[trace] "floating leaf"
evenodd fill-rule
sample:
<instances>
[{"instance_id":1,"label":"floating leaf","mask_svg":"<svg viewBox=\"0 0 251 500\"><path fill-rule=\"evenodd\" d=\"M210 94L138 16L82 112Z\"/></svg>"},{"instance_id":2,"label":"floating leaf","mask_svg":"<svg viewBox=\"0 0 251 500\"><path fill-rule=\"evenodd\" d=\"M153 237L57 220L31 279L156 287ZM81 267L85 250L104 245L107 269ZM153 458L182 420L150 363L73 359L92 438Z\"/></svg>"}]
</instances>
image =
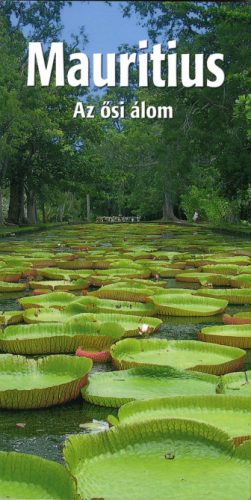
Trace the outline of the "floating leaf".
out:
<instances>
[{"instance_id":1,"label":"floating leaf","mask_svg":"<svg viewBox=\"0 0 251 500\"><path fill-rule=\"evenodd\" d=\"M242 367L246 352L241 349L196 341L173 340L169 341L164 339L126 339L118 342L110 348L113 361L116 367L120 369L125 369L136 366L145 366L149 365L158 366L171 366L175 368L201 371L218 375L236 370Z\"/></svg>"}]
</instances>

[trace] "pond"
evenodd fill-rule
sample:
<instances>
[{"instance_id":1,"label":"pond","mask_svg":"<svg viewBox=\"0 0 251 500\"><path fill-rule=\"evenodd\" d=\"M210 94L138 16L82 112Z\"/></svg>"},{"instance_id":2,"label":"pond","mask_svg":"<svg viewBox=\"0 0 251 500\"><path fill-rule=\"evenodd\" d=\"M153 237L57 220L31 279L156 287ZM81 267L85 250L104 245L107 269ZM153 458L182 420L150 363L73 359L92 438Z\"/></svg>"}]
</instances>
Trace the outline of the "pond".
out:
<instances>
[{"instance_id":1,"label":"pond","mask_svg":"<svg viewBox=\"0 0 251 500\"><path fill-rule=\"evenodd\" d=\"M165 281L165 286L172 288L198 289L202 284L195 282L179 282L174 277L161 277L161 268L165 266L165 262L186 262L185 271L194 270L193 262L209 254L218 256L219 262L223 257L241 255L251 255L251 244L249 240L212 232L200 227L187 227L175 225L143 224L116 224L112 225L93 225L71 226L27 236L6 238L0 241L0 274L8 266L9 271L25 265L34 267L37 273L36 278L21 277L20 282L25 284L25 291L0 293L0 311L10 311L21 310L20 302L16 301L22 297L31 295L33 291L29 286L29 280L35 279L43 281L43 277L39 275L39 269L51 267L51 253L58 257L73 253L79 259L91 259L96 262L101 260L111 263L127 259L146 267L149 254L154 255L152 262L161 264L156 265L156 272L151 274L150 279ZM80 425L95 420L104 422L109 414L117 415L117 409L92 405L80 399L61 406L36 410L0 410L0 450L17 451L34 454L63 463L62 449L66 437L71 434L93 432ZM222 313L214 316L202 317L160 316L163 322L159 330L152 334L151 338L192 340L197 339L198 332L204 327L222 324ZM231 315L251 308L247 305L229 305L226 312ZM114 370L111 363L95 364L91 372ZM88 291L98 290L92 283ZM81 296L81 290L70 292ZM104 268L102 276L106 276ZM78 269L77 264L74 270Z\"/></svg>"}]
</instances>

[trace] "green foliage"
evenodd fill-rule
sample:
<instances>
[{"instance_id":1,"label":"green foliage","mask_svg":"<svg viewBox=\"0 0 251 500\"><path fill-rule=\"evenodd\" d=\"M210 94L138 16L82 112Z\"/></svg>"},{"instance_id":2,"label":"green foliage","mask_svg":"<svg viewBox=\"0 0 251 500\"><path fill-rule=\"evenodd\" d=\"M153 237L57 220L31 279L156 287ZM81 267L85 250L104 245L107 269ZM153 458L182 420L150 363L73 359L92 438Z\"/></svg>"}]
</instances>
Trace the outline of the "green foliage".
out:
<instances>
[{"instance_id":1,"label":"green foliage","mask_svg":"<svg viewBox=\"0 0 251 500\"><path fill-rule=\"evenodd\" d=\"M194 211L198 210L200 218L205 221L207 221L217 225L223 224L225 222L233 222L234 213L230 202L224 198L216 191L198 187L193 185L189 190L189 191L181 196L181 206L184 211L186 216L189 221L193 220ZM238 215L238 213L234 215Z\"/></svg>"},{"instance_id":2,"label":"green foliage","mask_svg":"<svg viewBox=\"0 0 251 500\"><path fill-rule=\"evenodd\" d=\"M156 185L161 200L163 189L179 215L180 198L191 190L192 186L203 191L195 196L194 207L186 208L189 218L193 209L200 207L202 198L208 206L207 197L214 197L215 209L213 203L204 210L204 217L219 222L238 216L238 203L234 201L240 191L244 192L251 180L250 159L247 131L250 127L247 123L250 113L248 91L250 87L249 55L250 47L250 28L251 6L244 2L233 3L203 2L129 2L122 7L125 16L137 14L141 23L148 27L149 34L153 42L161 41L165 47L167 40L178 39L177 54L190 53L192 58L195 53L209 54L215 52L224 53L224 67L226 78L224 85L216 89L205 88L199 89L190 88L160 89L152 88L151 83L148 92L148 99L153 103L173 105L176 114L173 120L167 120L162 124L159 120L161 150L155 152L158 160L151 178L151 189ZM214 186L209 188L209 194L206 186L200 184L205 175L205 170L213 168L212 177L216 175ZM141 90L138 94L139 101L146 92ZM242 217L246 215L241 207ZM158 149L155 143L154 150Z\"/></svg>"},{"instance_id":3,"label":"green foliage","mask_svg":"<svg viewBox=\"0 0 251 500\"><path fill-rule=\"evenodd\" d=\"M236 101L235 111L235 115L236 117L243 116L246 118L247 126L247 134L250 139L251 135L251 94L247 94L249 95L241 95ZM250 82L251 84L251 80L250 78Z\"/></svg>"},{"instance_id":4,"label":"green foliage","mask_svg":"<svg viewBox=\"0 0 251 500\"><path fill-rule=\"evenodd\" d=\"M138 15L141 23L147 26L152 42L162 41L164 49L168 40L177 39L177 54L190 53L192 62L195 53L204 53L205 57L214 52L224 53L225 84L218 88L182 88L155 88L149 66L149 88L137 88L138 72L136 64L132 69L129 88L115 87L106 91L105 98L115 104L124 100L127 117L123 120L102 120L98 115L92 120L72 119L75 103L85 94L84 88L56 87L53 81L49 87L27 87L27 40L41 41L47 48L51 41L62 40L62 28L61 15L63 7L72 3L63 1L24 2L2 0L0 7L0 55L2 63L0 69L0 185L9 195L8 221L16 223L37 223L40 218L44 221L78 220L86 217L86 193L90 194L92 215L130 215L139 214L145 219L173 219L186 215L190 221L195 209L199 210L202 218L216 224L250 218L250 194L247 186L251 186L250 155L250 122L251 116L249 55L251 7L245 2L124 2L121 7L125 16ZM127 111L135 101L157 106L173 106L174 120L131 120ZM72 44L64 42L66 57L87 41L83 27L75 34ZM85 99L99 111L105 96L89 96ZM5 198L0 190L0 225L6 215ZM118 48L120 52L136 50L125 44Z\"/></svg>"}]
</instances>

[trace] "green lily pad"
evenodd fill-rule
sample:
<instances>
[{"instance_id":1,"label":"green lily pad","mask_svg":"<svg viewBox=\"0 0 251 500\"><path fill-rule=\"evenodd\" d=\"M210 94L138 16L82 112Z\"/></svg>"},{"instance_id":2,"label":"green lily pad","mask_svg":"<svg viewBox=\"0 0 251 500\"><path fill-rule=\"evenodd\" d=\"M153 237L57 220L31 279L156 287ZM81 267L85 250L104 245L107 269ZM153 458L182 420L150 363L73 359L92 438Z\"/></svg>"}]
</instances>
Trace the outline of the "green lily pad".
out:
<instances>
[{"instance_id":1,"label":"green lily pad","mask_svg":"<svg viewBox=\"0 0 251 500\"><path fill-rule=\"evenodd\" d=\"M26 289L26 284L22 283L10 283L2 281L0 283L0 293L3 292L13 292L18 291L16 292L23 291Z\"/></svg>"},{"instance_id":2,"label":"green lily pad","mask_svg":"<svg viewBox=\"0 0 251 500\"><path fill-rule=\"evenodd\" d=\"M158 330L163 322L159 318L155 318L147 316L146 317L126 314L106 313L85 313L83 314L78 314L73 317L68 319L68 322L72 324L83 324L91 321L99 323L116 323L122 326L125 331L125 336L148 335Z\"/></svg>"},{"instance_id":3,"label":"green lily pad","mask_svg":"<svg viewBox=\"0 0 251 500\"><path fill-rule=\"evenodd\" d=\"M186 369L200 371L220 375L241 368L246 354L245 350L227 346L223 346L196 341L173 340L169 341L164 339L125 339L117 343L111 347L111 353L115 366L120 369L124 369L136 366L146 366L150 365L159 366L171 366L178 369Z\"/></svg>"},{"instance_id":4,"label":"green lily pad","mask_svg":"<svg viewBox=\"0 0 251 500\"><path fill-rule=\"evenodd\" d=\"M130 401L136 400L153 399L168 396L207 394L215 394L218 381L218 377L203 373L191 372L183 370L178 370L168 367L149 367L139 367L126 370L117 371L102 373L96 373L90 376L88 385L82 389L82 395L85 400L91 403L98 405L112 407L118 407Z\"/></svg>"},{"instance_id":5,"label":"green lily pad","mask_svg":"<svg viewBox=\"0 0 251 500\"><path fill-rule=\"evenodd\" d=\"M144 285L144 286L152 288L153 287L162 288L166 288L167 284L165 280L160 280L160 279L153 281L155 280L149 279L142 279L134 278L133 280L129 278L125 279L123 279L123 282L126 283L137 284Z\"/></svg>"},{"instance_id":6,"label":"green lily pad","mask_svg":"<svg viewBox=\"0 0 251 500\"><path fill-rule=\"evenodd\" d=\"M152 252L152 255L157 259L163 259L167 261L174 261L179 259L182 257L187 257L187 254L181 254L180 252L170 251L166 251L160 250L162 251L156 251Z\"/></svg>"},{"instance_id":7,"label":"green lily pad","mask_svg":"<svg viewBox=\"0 0 251 500\"><path fill-rule=\"evenodd\" d=\"M148 298L147 301L147 302L152 301L152 298L154 298L156 294L156 296L163 295L188 295L192 294L191 295L195 294L196 290L192 289L184 288L165 288L161 293L160 295L159 293L159 289L154 296Z\"/></svg>"},{"instance_id":8,"label":"green lily pad","mask_svg":"<svg viewBox=\"0 0 251 500\"><path fill-rule=\"evenodd\" d=\"M7 266L12 267L16 267L20 266L27 265L31 267L31 264L27 260L25 257L21 256L17 257L12 255L4 255L3 257L5 264L6 268Z\"/></svg>"},{"instance_id":9,"label":"green lily pad","mask_svg":"<svg viewBox=\"0 0 251 500\"><path fill-rule=\"evenodd\" d=\"M65 292L51 292L44 295L39 296L25 297L18 300L23 309L31 308L38 307L36 308L45 307L51 307L61 309L63 309L69 304L76 300L76 296L73 294Z\"/></svg>"},{"instance_id":10,"label":"green lily pad","mask_svg":"<svg viewBox=\"0 0 251 500\"><path fill-rule=\"evenodd\" d=\"M151 300L156 305L158 313L163 315L180 316L209 316L218 314L222 313L226 309L228 302L225 300L216 299L200 297L189 294L168 294L166 295L163 294L159 295L154 295Z\"/></svg>"},{"instance_id":11,"label":"green lily pad","mask_svg":"<svg viewBox=\"0 0 251 500\"><path fill-rule=\"evenodd\" d=\"M7 311L5 312L0 312L0 325L8 325L22 323L23 321L23 311Z\"/></svg>"},{"instance_id":12,"label":"green lily pad","mask_svg":"<svg viewBox=\"0 0 251 500\"><path fill-rule=\"evenodd\" d=\"M196 295L206 296L215 298L219 298L227 300L230 304L251 304L251 289L218 289L202 288L196 291Z\"/></svg>"},{"instance_id":13,"label":"green lily pad","mask_svg":"<svg viewBox=\"0 0 251 500\"><path fill-rule=\"evenodd\" d=\"M115 268L102 270L98 270L96 271L97 275L103 276L115 276L123 278L138 278L147 279L151 276L151 272L147 269L142 266L138 266L140 267L130 269L125 267L120 269L119 268Z\"/></svg>"},{"instance_id":14,"label":"green lily pad","mask_svg":"<svg viewBox=\"0 0 251 500\"><path fill-rule=\"evenodd\" d=\"M136 262L131 259L123 258L119 259L114 256L112 257L107 257L106 260L109 264L111 268L115 268L120 269L125 268L134 269L138 269L142 270L142 266L137 262Z\"/></svg>"},{"instance_id":15,"label":"green lily pad","mask_svg":"<svg viewBox=\"0 0 251 500\"><path fill-rule=\"evenodd\" d=\"M243 288L251 288L251 274L241 274L231 279L231 285L232 287Z\"/></svg>"},{"instance_id":16,"label":"green lily pad","mask_svg":"<svg viewBox=\"0 0 251 500\"><path fill-rule=\"evenodd\" d=\"M113 342L123 337L124 333L124 329L119 324L113 323L80 323L69 324L69 323L56 324L58 323L46 323L12 326L7 327L4 331L0 331L0 349L5 352L16 354L26 354L69 353L74 353L79 346L100 349L108 349Z\"/></svg>"},{"instance_id":17,"label":"green lily pad","mask_svg":"<svg viewBox=\"0 0 251 500\"><path fill-rule=\"evenodd\" d=\"M238 274L250 274L251 272L251 265L246 265L248 266L241 266L240 270Z\"/></svg>"},{"instance_id":18,"label":"green lily pad","mask_svg":"<svg viewBox=\"0 0 251 500\"><path fill-rule=\"evenodd\" d=\"M31 281L29 282L29 286L33 289L45 289L62 291L75 290L81 290L88 287L90 285L89 284L88 280L80 279L73 281L62 280L38 281Z\"/></svg>"},{"instance_id":19,"label":"green lily pad","mask_svg":"<svg viewBox=\"0 0 251 500\"><path fill-rule=\"evenodd\" d=\"M40 308L36 307L31 307L23 311L23 318L26 323L59 323L67 321L69 318L69 316L65 314L65 310L56 309L55 307L44 307Z\"/></svg>"},{"instance_id":20,"label":"green lily pad","mask_svg":"<svg viewBox=\"0 0 251 500\"><path fill-rule=\"evenodd\" d=\"M242 500L248 499L250 494L250 480L251 448L249 441L237 449L231 443L227 434L212 426L190 420L176 419L164 419L151 423L146 422L116 427L98 434L71 436L66 442L64 453L67 466L70 472L77 480L77 490L81 497L87 500L95 498L103 498L127 500L151 500L156 497L160 500L173 499L192 500L205 498L205 491L208 498L216 500L235 498Z\"/></svg>"},{"instance_id":21,"label":"green lily pad","mask_svg":"<svg viewBox=\"0 0 251 500\"><path fill-rule=\"evenodd\" d=\"M185 271L187 272L181 273L176 275L176 281L188 282L201 283L199 284L211 283L214 285L227 286L231 284L231 277L224 275L211 273L199 272Z\"/></svg>"},{"instance_id":22,"label":"green lily pad","mask_svg":"<svg viewBox=\"0 0 251 500\"><path fill-rule=\"evenodd\" d=\"M154 263L152 263L148 266L151 272L151 275L154 276L157 274L158 274L160 278L171 278L175 277L179 272L180 274L180 269L167 267L168 266L159 265L161 264L157 261Z\"/></svg>"},{"instance_id":23,"label":"green lily pad","mask_svg":"<svg viewBox=\"0 0 251 500\"><path fill-rule=\"evenodd\" d=\"M5 282L16 283L21 279L23 272L23 268L22 270L12 268L14 269L0 269L0 282Z\"/></svg>"},{"instance_id":24,"label":"green lily pad","mask_svg":"<svg viewBox=\"0 0 251 500\"><path fill-rule=\"evenodd\" d=\"M79 396L81 388L87 383L87 375L92 366L91 360L86 358L75 357L64 355L54 355L35 360L9 354L2 354L0 357L0 408L13 409L17 409L42 408L65 403Z\"/></svg>"},{"instance_id":25,"label":"green lily pad","mask_svg":"<svg viewBox=\"0 0 251 500\"><path fill-rule=\"evenodd\" d=\"M100 299L100 298L88 295L81 298L75 303L80 304L84 311L95 312L112 312L125 314L149 316L156 314L156 308L154 304L148 303L144 303L123 301L108 299Z\"/></svg>"},{"instance_id":26,"label":"green lily pad","mask_svg":"<svg viewBox=\"0 0 251 500\"><path fill-rule=\"evenodd\" d=\"M146 302L147 297L150 297L158 292L159 293L164 293L164 289L161 287L157 288L156 286L148 287L139 283L120 282L109 285L105 285L97 291L91 293L94 295L101 298L105 298L109 299L131 301Z\"/></svg>"},{"instance_id":27,"label":"green lily pad","mask_svg":"<svg viewBox=\"0 0 251 500\"><path fill-rule=\"evenodd\" d=\"M113 276L101 275L103 276L93 274L90 279L90 284L97 287L102 287L106 285L112 284L118 282L120 282L121 278L117 276Z\"/></svg>"},{"instance_id":28,"label":"green lily pad","mask_svg":"<svg viewBox=\"0 0 251 500\"><path fill-rule=\"evenodd\" d=\"M92 260L82 259L76 259L68 261L61 260L57 261L57 267L61 269L70 270L92 269L95 268L94 263Z\"/></svg>"},{"instance_id":29,"label":"green lily pad","mask_svg":"<svg viewBox=\"0 0 251 500\"><path fill-rule=\"evenodd\" d=\"M203 328L198 334L198 338L203 341L217 343L230 346L239 347L243 349L251 349L251 325L247 324L245 325L224 325L208 327Z\"/></svg>"},{"instance_id":30,"label":"green lily pad","mask_svg":"<svg viewBox=\"0 0 251 500\"><path fill-rule=\"evenodd\" d=\"M53 461L46 460L34 455L13 452L9 453L0 451L0 490L2 499L23 500L66 500L76 500L77 498L75 482L72 479L65 468L61 465Z\"/></svg>"},{"instance_id":31,"label":"green lily pad","mask_svg":"<svg viewBox=\"0 0 251 500\"><path fill-rule=\"evenodd\" d=\"M227 374L222 377L221 384L221 389L224 393L238 396L239 395L251 397L251 371L247 371L245 372L238 372Z\"/></svg>"},{"instance_id":32,"label":"green lily pad","mask_svg":"<svg viewBox=\"0 0 251 500\"><path fill-rule=\"evenodd\" d=\"M56 268L41 268L43 269L39 269L39 276L41 276L48 279L55 280L72 280L80 278L86 279L87 280L91 275L90 271L75 271L77 270L69 271L64 271L60 269Z\"/></svg>"},{"instance_id":33,"label":"green lily pad","mask_svg":"<svg viewBox=\"0 0 251 500\"><path fill-rule=\"evenodd\" d=\"M31 324L36 323L57 323L70 322L68 323L83 325L87 323L96 323L100 325L103 323L116 323L122 326L125 331L125 336L134 336L144 334L150 334L158 330L162 323L162 319L145 316L140 316L118 313L95 313L87 312L83 313L83 306L76 301L62 310L51 308L31 308L24 311L23 314L24 321Z\"/></svg>"},{"instance_id":34,"label":"green lily pad","mask_svg":"<svg viewBox=\"0 0 251 500\"><path fill-rule=\"evenodd\" d=\"M159 399L151 399L151 401L137 401L126 404L119 409L117 423L122 424L129 424L167 418L176 418L193 419L210 424L226 432L234 440L235 444L240 444L241 441L251 437L251 421L250 417L251 407L251 399L242 396L222 395L215 395L189 395L163 398Z\"/></svg>"},{"instance_id":35,"label":"green lily pad","mask_svg":"<svg viewBox=\"0 0 251 500\"><path fill-rule=\"evenodd\" d=\"M211 264L203 266L202 265L201 271L202 269L202 272L210 273L223 274L230 275L239 274L241 268L239 265L233 264Z\"/></svg>"},{"instance_id":36,"label":"green lily pad","mask_svg":"<svg viewBox=\"0 0 251 500\"><path fill-rule=\"evenodd\" d=\"M216 255L212 256L208 255L203 258L202 256L201 263L197 264L199 265L199 267L206 265L235 265L242 266L250 264L250 260L249 257L245 256L222 256Z\"/></svg>"},{"instance_id":37,"label":"green lily pad","mask_svg":"<svg viewBox=\"0 0 251 500\"><path fill-rule=\"evenodd\" d=\"M251 312L247 311L243 312L237 313L232 316L228 314L226 314L223 316L223 320L225 324L251 324Z\"/></svg>"}]
</instances>

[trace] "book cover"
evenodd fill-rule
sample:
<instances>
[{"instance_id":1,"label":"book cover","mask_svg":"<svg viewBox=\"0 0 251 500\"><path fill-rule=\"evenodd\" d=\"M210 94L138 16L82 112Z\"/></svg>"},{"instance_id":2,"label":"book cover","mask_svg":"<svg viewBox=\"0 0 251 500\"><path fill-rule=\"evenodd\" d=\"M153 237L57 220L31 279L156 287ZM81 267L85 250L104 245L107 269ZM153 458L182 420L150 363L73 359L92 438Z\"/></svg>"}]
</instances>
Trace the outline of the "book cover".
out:
<instances>
[{"instance_id":1,"label":"book cover","mask_svg":"<svg viewBox=\"0 0 251 500\"><path fill-rule=\"evenodd\" d=\"M251 384L251 174L250 149L251 127L250 60L251 2L0 0L0 498L54 500L247 500L251 498Z\"/></svg>"}]
</instances>

